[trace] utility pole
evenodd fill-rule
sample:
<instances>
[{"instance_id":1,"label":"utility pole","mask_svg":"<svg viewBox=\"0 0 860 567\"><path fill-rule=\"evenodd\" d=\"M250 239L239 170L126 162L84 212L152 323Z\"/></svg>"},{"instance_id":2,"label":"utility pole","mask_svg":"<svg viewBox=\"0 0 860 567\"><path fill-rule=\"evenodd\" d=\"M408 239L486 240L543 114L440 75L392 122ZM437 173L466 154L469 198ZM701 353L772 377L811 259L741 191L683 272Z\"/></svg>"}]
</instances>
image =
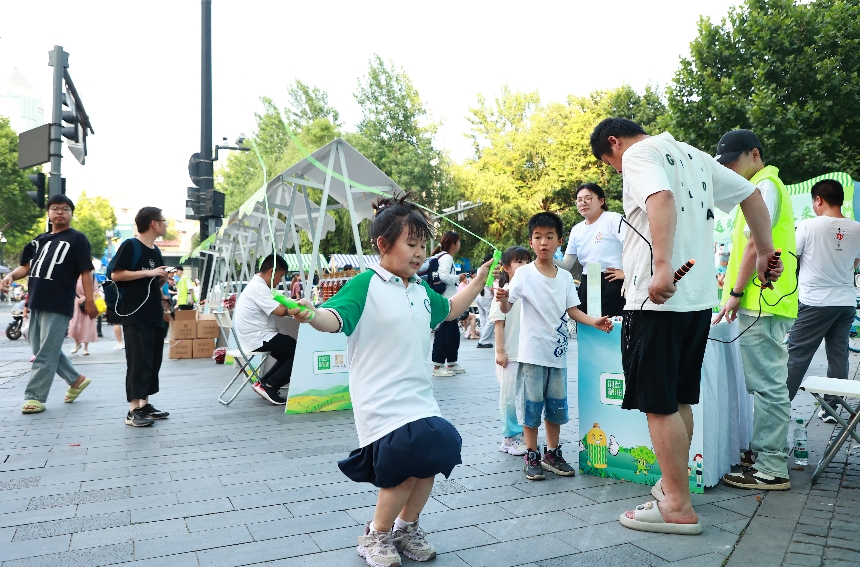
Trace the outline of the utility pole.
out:
<instances>
[{"instance_id":1,"label":"utility pole","mask_svg":"<svg viewBox=\"0 0 860 567\"><path fill-rule=\"evenodd\" d=\"M49 54L49 66L53 67L52 110L52 116L50 130L50 142L49 151L51 170L48 191L49 198L61 194L62 188L61 161L62 156L63 86L65 71L68 66L68 55L61 46L55 45L54 49Z\"/></svg>"}]
</instances>

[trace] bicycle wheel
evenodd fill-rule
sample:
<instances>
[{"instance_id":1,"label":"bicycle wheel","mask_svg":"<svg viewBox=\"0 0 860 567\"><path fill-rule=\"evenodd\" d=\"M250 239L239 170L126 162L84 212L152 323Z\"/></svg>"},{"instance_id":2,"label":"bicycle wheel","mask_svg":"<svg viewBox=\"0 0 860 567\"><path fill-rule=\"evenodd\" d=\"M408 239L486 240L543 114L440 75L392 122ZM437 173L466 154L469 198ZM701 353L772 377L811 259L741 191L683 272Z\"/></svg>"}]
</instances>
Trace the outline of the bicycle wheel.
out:
<instances>
[{"instance_id":1,"label":"bicycle wheel","mask_svg":"<svg viewBox=\"0 0 860 567\"><path fill-rule=\"evenodd\" d=\"M849 332L849 340L848 347L851 352L860 353L860 317L855 313L855 317Z\"/></svg>"}]
</instances>

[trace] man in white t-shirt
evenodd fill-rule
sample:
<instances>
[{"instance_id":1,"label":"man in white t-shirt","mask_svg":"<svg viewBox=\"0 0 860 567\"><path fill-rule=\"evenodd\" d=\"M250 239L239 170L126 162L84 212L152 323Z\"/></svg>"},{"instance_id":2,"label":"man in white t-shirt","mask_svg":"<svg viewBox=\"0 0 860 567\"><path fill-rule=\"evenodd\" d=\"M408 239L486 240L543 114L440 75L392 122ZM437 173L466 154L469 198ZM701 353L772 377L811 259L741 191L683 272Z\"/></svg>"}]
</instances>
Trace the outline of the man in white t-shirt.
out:
<instances>
[{"instance_id":1,"label":"man in white t-shirt","mask_svg":"<svg viewBox=\"0 0 860 567\"><path fill-rule=\"evenodd\" d=\"M694 535L703 531L691 503L688 478L689 450L693 433L692 404L698 403L702 364L713 306L717 305L717 287L710 265L713 250L714 206L727 211L740 202L756 244L758 277L763 281L776 280L782 272L781 261L770 274L767 265L774 252L767 209L757 189L747 180L715 162L710 156L689 145L675 140L668 132L650 138L636 122L620 118L608 118L597 125L590 139L593 155L623 175L623 197L625 214L631 229L624 240L623 263L626 302L621 354L625 376L624 409L638 409L647 415L650 434L663 477L652 493L662 502L649 502L621 515L621 524L637 530ZM698 262L676 286L673 280L674 270L692 258Z\"/></svg>"},{"instance_id":2,"label":"man in white t-shirt","mask_svg":"<svg viewBox=\"0 0 860 567\"><path fill-rule=\"evenodd\" d=\"M271 290L281 282L288 269L287 262L280 256L268 255L261 264L260 270L249 282L237 300L234 316L234 324L237 337L241 347L246 353L255 352L268 352L278 362L252 387L260 396L275 405L284 405L287 400L279 392L281 388L289 385L296 345L296 341L293 337L279 333L274 318L288 315L288 308L273 299Z\"/></svg>"},{"instance_id":3,"label":"man in white t-shirt","mask_svg":"<svg viewBox=\"0 0 860 567\"><path fill-rule=\"evenodd\" d=\"M793 400L808 368L812 357L824 338L828 363L827 377L848 379L848 345L849 331L855 315L856 301L853 275L860 256L860 223L844 217L841 211L845 192L840 182L827 178L813 185L811 192L813 207L816 217L802 221L797 227L796 238L800 269L799 278L799 296L800 304L798 318L789 332L788 355L788 383L789 397ZM826 422L835 424L836 419L823 410L818 415ZM836 409L834 397L827 395L824 400Z\"/></svg>"}]
</instances>

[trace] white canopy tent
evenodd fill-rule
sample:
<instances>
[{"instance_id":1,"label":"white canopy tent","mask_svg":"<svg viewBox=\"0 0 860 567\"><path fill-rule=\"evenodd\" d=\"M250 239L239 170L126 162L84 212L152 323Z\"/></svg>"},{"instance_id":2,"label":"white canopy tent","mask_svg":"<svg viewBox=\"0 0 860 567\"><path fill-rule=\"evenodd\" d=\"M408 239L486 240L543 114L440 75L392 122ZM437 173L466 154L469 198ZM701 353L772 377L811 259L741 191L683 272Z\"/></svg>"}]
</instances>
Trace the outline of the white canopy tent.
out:
<instances>
[{"instance_id":1,"label":"white canopy tent","mask_svg":"<svg viewBox=\"0 0 860 567\"><path fill-rule=\"evenodd\" d=\"M275 250L281 255L291 248L300 255L298 230L304 231L313 243L311 258L317 261L306 281L302 273L304 296L310 298L313 271L322 275L324 265L319 255L320 240L335 228L335 219L325 211L346 207L349 214L359 267L363 272L367 267L360 242L358 223L373 216L372 204L379 196L366 188L390 194L400 189L389 177L345 141L338 138L274 177L225 220L224 224L215 237L202 244L199 252L211 255L207 268L210 276L207 297L216 290L241 292L240 284L249 280L255 272L255 261ZM308 195L308 187L322 191L320 203L314 202ZM319 206L329 202L331 196L337 204Z\"/></svg>"}]
</instances>

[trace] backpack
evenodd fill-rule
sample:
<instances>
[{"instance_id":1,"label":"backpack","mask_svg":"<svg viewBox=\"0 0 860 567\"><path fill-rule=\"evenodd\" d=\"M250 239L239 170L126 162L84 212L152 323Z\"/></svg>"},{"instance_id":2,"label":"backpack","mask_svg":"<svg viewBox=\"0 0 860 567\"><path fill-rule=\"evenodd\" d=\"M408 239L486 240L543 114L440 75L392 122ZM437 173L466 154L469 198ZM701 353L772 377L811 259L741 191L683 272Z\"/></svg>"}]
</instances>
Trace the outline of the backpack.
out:
<instances>
[{"instance_id":1,"label":"backpack","mask_svg":"<svg viewBox=\"0 0 860 567\"><path fill-rule=\"evenodd\" d=\"M422 273L419 273L419 277L426 281L432 290L440 294L444 293L447 286L441 279L439 276L439 256L433 256L428 261L426 270Z\"/></svg>"},{"instance_id":2,"label":"backpack","mask_svg":"<svg viewBox=\"0 0 860 567\"><path fill-rule=\"evenodd\" d=\"M110 261L106 269L106 279L103 285L104 298L108 308L114 310L118 316L122 305L125 291L122 282L114 282L112 279L112 273L115 269L117 260L120 254L116 254ZM136 238L131 238L133 250L132 255L132 267L136 267L141 257L142 250L140 241Z\"/></svg>"}]
</instances>

